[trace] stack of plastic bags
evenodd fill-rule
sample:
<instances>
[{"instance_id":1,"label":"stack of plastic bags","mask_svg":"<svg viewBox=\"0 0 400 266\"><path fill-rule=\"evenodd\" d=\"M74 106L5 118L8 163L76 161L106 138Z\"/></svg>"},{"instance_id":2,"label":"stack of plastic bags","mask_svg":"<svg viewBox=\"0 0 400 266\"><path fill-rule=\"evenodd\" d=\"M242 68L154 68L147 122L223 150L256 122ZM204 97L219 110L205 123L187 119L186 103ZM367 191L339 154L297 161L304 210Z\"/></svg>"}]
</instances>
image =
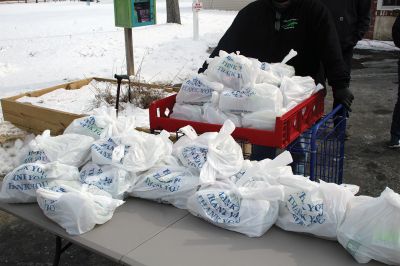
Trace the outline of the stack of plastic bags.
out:
<instances>
[{"instance_id":1,"label":"stack of plastic bags","mask_svg":"<svg viewBox=\"0 0 400 266\"><path fill-rule=\"evenodd\" d=\"M221 50L218 57L207 59L208 67L204 74L195 75L184 82L176 98L176 103L170 117L179 119L216 124L221 124L228 119L232 120L236 127L254 128L274 131L276 118L281 116L322 88L321 86L316 86L314 80L310 77L303 77L295 76L295 69L286 63L298 54L292 50L280 63L261 63L256 59L248 58L237 53L229 54Z\"/></svg>"},{"instance_id":2,"label":"stack of plastic bags","mask_svg":"<svg viewBox=\"0 0 400 266\"><path fill-rule=\"evenodd\" d=\"M134 130L134 117L129 118L116 116L115 110L102 108L96 111L94 115L77 119L66 129L63 135L52 137L48 130L35 138L21 148L19 156L21 164L4 178L0 193L0 200L9 203L29 203L38 201L45 215L59 224L71 234L80 234L91 230L95 224L101 224L111 219L116 208L120 206L137 179L139 174L157 165L172 153L172 143L169 139L169 134L165 132L159 135L152 135Z\"/></svg>"},{"instance_id":3,"label":"stack of plastic bags","mask_svg":"<svg viewBox=\"0 0 400 266\"><path fill-rule=\"evenodd\" d=\"M76 120L64 135L52 137L47 130L20 149L21 164L4 178L0 193L0 201L11 203L28 203L37 202L45 215L65 229L70 234L81 234L92 230L96 224L102 224L111 219L115 210L124 203L123 199L129 196L151 200L181 208L219 227L254 237L259 237L266 233L274 224L286 231L309 234L322 238L339 241L361 264L373 259L389 264L400 264L400 235L400 195L387 188L378 198L355 196L359 188L353 185L340 185L322 182L314 182L305 177L294 175L290 166L293 160L289 152L284 152L272 160L254 161L244 160L242 151L231 135L235 128L235 123L227 119L219 132L211 132L198 135L191 126L187 126L179 130L185 134L174 145L169 139L169 134L163 131L159 136L136 131L121 121L134 121L127 119L119 119L109 111ZM92 129L88 130L87 123L90 119ZM93 133L93 127L98 137L88 136ZM95 121L110 121L106 125Z\"/></svg>"}]
</instances>

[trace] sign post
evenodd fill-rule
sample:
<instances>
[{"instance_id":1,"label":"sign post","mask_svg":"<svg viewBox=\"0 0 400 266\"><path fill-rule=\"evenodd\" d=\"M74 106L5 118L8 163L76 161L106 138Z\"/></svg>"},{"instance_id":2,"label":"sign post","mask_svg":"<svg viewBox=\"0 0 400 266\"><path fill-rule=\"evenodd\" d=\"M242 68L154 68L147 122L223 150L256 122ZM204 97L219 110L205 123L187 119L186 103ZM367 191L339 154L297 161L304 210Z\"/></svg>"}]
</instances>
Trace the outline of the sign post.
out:
<instances>
[{"instance_id":1,"label":"sign post","mask_svg":"<svg viewBox=\"0 0 400 266\"><path fill-rule=\"evenodd\" d=\"M203 3L198 0L194 0L193 3L192 7L193 13L193 38L196 42L199 38L199 22L198 15L199 11L203 8Z\"/></svg>"},{"instance_id":2,"label":"sign post","mask_svg":"<svg viewBox=\"0 0 400 266\"><path fill-rule=\"evenodd\" d=\"M152 25L156 24L156 0L114 0L114 4L115 26L124 28L125 44L125 48L127 68L127 72L128 76L134 75L134 58L133 45L132 28L141 26Z\"/></svg>"},{"instance_id":3,"label":"sign post","mask_svg":"<svg viewBox=\"0 0 400 266\"><path fill-rule=\"evenodd\" d=\"M125 42L126 64L127 62L127 75L129 76L133 76L134 74L134 64L133 47L132 28L124 28Z\"/></svg>"}]
</instances>

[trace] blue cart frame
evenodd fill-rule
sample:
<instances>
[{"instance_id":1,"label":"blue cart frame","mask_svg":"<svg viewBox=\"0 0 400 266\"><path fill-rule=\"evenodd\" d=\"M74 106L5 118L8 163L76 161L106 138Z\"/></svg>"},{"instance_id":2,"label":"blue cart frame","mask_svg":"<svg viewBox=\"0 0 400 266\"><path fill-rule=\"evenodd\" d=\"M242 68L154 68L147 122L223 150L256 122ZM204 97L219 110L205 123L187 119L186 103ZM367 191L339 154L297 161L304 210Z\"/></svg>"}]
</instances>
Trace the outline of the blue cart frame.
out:
<instances>
[{"instance_id":1,"label":"blue cart frame","mask_svg":"<svg viewBox=\"0 0 400 266\"><path fill-rule=\"evenodd\" d=\"M299 138L288 146L287 150L291 152L294 159L293 170L295 174L302 174L310 177L312 181L322 180L328 182L333 182L339 184L343 183L344 151L345 134L347 118L347 112L343 106L339 105L331 112L327 114L307 131L302 134Z\"/></svg>"}]
</instances>

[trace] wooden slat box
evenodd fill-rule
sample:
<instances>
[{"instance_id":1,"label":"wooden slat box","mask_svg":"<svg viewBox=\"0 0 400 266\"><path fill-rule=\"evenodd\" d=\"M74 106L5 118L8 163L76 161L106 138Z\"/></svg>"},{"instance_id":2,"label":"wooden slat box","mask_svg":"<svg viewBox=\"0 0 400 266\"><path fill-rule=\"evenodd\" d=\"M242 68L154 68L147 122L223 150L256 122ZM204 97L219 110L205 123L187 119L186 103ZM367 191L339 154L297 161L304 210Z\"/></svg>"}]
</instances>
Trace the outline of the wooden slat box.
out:
<instances>
[{"instance_id":1,"label":"wooden slat box","mask_svg":"<svg viewBox=\"0 0 400 266\"><path fill-rule=\"evenodd\" d=\"M20 128L35 134L40 134L47 129L51 130L52 135L61 135L65 129L72 121L86 115L79 115L43 107L36 106L29 103L16 102L16 100L24 96L33 97L38 97L58 89L64 88L68 90L78 89L89 84L92 80L116 83L116 80L94 77L71 82L43 89L25 93L10 97L1 99L1 103L3 112L4 120L8 121ZM161 85L131 82L132 86L138 85L153 88L163 89L169 92L177 91L177 88L161 86ZM137 128L140 130L145 131L149 131L149 129L143 128ZM128 84L125 80L123 83Z\"/></svg>"}]
</instances>

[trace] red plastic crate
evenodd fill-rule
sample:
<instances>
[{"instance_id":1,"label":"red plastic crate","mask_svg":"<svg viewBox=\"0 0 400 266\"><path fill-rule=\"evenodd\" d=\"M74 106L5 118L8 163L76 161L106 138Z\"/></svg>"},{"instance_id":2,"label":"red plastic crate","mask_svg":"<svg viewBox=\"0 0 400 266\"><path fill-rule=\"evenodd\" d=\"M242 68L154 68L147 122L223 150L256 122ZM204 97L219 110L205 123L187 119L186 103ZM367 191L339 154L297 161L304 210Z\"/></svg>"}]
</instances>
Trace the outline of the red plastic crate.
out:
<instances>
[{"instance_id":1,"label":"red plastic crate","mask_svg":"<svg viewBox=\"0 0 400 266\"><path fill-rule=\"evenodd\" d=\"M284 148L300 136L300 134L310 128L315 122L321 118L324 112L324 101L325 91L319 91L282 116L276 118L276 122L275 131L271 131L248 128L236 128L232 135L234 139L248 142L252 144L280 148ZM166 98L153 102L149 108L150 122L150 131L161 130L166 130L170 132L176 132L181 128L187 125L191 125L196 131L199 134L207 132L218 132L222 125L175 119L168 117L172 112L176 99L176 94ZM165 112L169 108L169 113Z\"/></svg>"}]
</instances>

